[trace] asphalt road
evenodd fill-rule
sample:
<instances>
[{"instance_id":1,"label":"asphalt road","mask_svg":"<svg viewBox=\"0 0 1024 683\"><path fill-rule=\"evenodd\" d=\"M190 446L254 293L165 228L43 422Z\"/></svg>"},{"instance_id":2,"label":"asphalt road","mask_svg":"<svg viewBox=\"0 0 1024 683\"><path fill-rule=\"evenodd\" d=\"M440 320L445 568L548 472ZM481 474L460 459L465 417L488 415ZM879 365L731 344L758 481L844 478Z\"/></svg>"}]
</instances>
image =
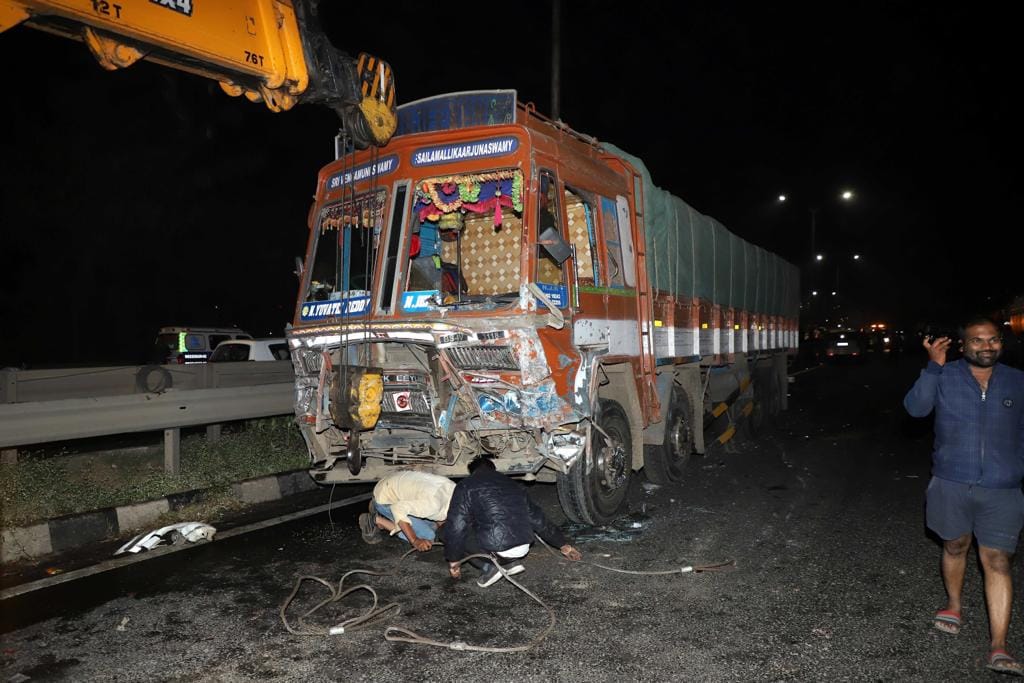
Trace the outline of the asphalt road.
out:
<instances>
[{"instance_id":1,"label":"asphalt road","mask_svg":"<svg viewBox=\"0 0 1024 683\"><path fill-rule=\"evenodd\" d=\"M906 417L899 402L925 359L917 355L900 360L874 359L862 365L829 366L800 375L790 387L791 405L773 433L757 442L737 440L690 463L688 481L680 487L649 489L636 477L628 518L607 530L571 529L588 561L645 572L735 559L733 571L652 576L616 573L559 559L534 548L518 580L553 610L557 622L548 635L529 651L516 653L467 652L384 640L385 626L395 624L433 639L499 647L529 644L549 625L548 612L507 581L480 590L470 576L457 583L448 579L440 550L401 559L405 547L394 541L368 547L360 539L353 510L279 526L0 603L6 625L0 655L4 680L399 681L877 681L989 680L997 677L983 669L988 633L980 574L972 558L965 588L964 630L956 637L933 631L929 618L945 599L938 572L939 546L925 533L922 502L929 468L930 424ZM362 568L395 575L349 577L344 586L369 583L384 603L398 602L402 610L339 636L294 636L284 629L278 611L300 575L316 575L336 584L346 571ZM358 591L308 617L309 626L328 626L369 608L369 592ZM306 581L289 614L292 621L329 594L323 586ZM531 493L561 522L554 486L535 485ZM1010 645L1024 650L1023 616L1011 625ZM1019 564L1014 570L1021 597Z\"/></svg>"}]
</instances>

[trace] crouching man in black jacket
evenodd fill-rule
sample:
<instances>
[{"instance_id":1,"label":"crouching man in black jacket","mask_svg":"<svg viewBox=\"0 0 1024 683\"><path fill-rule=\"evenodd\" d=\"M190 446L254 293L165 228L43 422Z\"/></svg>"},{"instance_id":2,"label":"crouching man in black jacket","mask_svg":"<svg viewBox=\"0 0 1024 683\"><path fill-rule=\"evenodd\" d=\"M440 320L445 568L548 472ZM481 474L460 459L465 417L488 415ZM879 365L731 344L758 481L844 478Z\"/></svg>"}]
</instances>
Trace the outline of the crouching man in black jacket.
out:
<instances>
[{"instance_id":1,"label":"crouching man in black jacket","mask_svg":"<svg viewBox=\"0 0 1024 683\"><path fill-rule=\"evenodd\" d=\"M488 456L480 456L468 465L470 475L457 483L450 502L444 533L445 558L449 563L449 575L456 580L462 576L459 560L470 554L484 552L512 562L502 562L502 567L510 575L524 571L524 567L514 561L527 555L535 532L545 543L559 548L563 556L573 561L582 559L581 553L570 544L558 528L547 519L542 509L528 498L526 489L519 483L496 471L495 465ZM478 586L488 587L502 578L501 571L491 563L474 557L470 562L482 572Z\"/></svg>"}]
</instances>

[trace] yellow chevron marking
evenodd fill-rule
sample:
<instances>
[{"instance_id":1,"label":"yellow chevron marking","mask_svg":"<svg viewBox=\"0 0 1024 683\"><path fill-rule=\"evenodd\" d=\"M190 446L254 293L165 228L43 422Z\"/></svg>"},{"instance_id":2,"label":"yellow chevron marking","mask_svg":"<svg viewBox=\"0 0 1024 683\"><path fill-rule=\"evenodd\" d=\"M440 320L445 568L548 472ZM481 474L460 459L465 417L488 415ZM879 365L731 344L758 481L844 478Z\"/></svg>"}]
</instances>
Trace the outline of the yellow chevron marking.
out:
<instances>
[{"instance_id":1,"label":"yellow chevron marking","mask_svg":"<svg viewBox=\"0 0 1024 683\"><path fill-rule=\"evenodd\" d=\"M723 444L730 440L735 434L736 430L734 426L730 425L721 436L718 437L717 441L721 444Z\"/></svg>"}]
</instances>

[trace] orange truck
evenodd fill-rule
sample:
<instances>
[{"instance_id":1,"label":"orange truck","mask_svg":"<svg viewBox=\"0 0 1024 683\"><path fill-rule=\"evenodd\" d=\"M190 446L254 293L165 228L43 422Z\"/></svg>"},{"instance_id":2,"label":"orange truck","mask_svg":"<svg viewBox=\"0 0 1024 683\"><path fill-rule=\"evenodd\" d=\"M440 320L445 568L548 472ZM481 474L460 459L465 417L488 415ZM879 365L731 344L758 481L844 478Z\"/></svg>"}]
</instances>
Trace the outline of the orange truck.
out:
<instances>
[{"instance_id":1,"label":"orange truck","mask_svg":"<svg viewBox=\"0 0 1024 683\"><path fill-rule=\"evenodd\" d=\"M311 476L324 483L373 481L398 468L414 467L457 478L475 456L491 453L500 472L557 484L560 503L569 518L590 525L606 522L621 512L632 477L642 468L650 481L668 484L684 479L689 457L731 437L745 424L750 435L786 405L787 357L797 351L799 271L779 257L745 241L654 184L642 160L542 116L517 101L515 91L479 91L438 96L398 107L398 132L387 146L343 156L320 170L293 322L286 329L296 373L295 415L311 454Z\"/></svg>"}]
</instances>

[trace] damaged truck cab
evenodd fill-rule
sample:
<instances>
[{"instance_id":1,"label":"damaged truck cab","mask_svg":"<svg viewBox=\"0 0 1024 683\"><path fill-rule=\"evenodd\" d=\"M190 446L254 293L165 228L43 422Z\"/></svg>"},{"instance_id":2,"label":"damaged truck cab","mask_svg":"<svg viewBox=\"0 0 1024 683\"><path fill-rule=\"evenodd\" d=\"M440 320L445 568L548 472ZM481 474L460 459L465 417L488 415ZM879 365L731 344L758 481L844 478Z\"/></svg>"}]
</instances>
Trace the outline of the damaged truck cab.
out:
<instances>
[{"instance_id":1,"label":"damaged truck cab","mask_svg":"<svg viewBox=\"0 0 1024 683\"><path fill-rule=\"evenodd\" d=\"M399 107L398 134L383 148L341 156L320 172L294 320L287 332L296 374L295 414L311 455L311 475L321 483L372 481L399 467L414 467L457 478L476 454L491 453L500 472L557 483L560 503L569 518L594 525L611 520L623 506L632 475L643 467L653 482L679 481L690 453L703 451L712 438L727 440L742 420L755 423L785 406L785 353L795 351L797 278L794 267L743 241L654 185L640 160L546 119L516 101L514 90L448 94Z\"/></svg>"}]
</instances>

